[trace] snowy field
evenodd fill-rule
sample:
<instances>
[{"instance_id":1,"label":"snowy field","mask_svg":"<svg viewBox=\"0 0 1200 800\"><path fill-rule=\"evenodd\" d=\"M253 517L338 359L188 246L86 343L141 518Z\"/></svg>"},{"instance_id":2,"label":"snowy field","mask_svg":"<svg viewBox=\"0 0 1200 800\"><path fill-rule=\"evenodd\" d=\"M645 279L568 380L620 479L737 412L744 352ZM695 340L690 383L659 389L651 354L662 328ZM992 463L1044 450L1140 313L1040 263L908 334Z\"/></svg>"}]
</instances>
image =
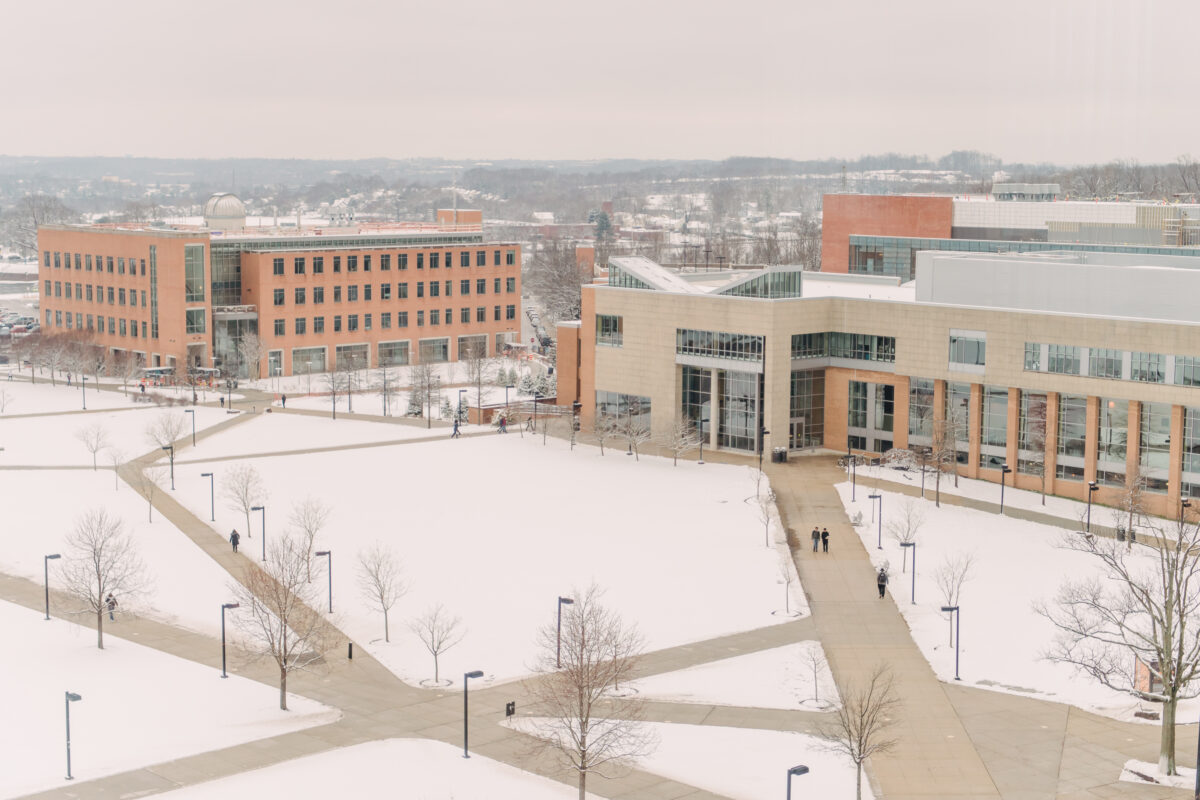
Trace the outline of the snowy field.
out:
<instances>
[{"instance_id":1,"label":"snowy field","mask_svg":"<svg viewBox=\"0 0 1200 800\"><path fill-rule=\"evenodd\" d=\"M1037 600L1052 603L1065 576L1074 579L1101 574L1096 558L1055 546L1067 532L1063 529L953 506L935 507L933 501L882 491L883 521L883 551L877 550L878 522L871 523L871 502L860 484L857 503L850 503L850 484L844 483L837 487L848 513L862 512L864 523L856 529L875 567L888 562L891 577L888 592L907 621L914 639L941 680L953 681L955 651L950 642L950 623L940 611L943 599L934 575L947 556L961 553L973 555L972 571L962 590L960 674L966 684L1066 703L1117 719L1138 722L1133 713L1144 708L1158 710L1155 704L1142 704L1130 696L1105 688L1068 666L1047 661L1042 656L1052 646L1057 629L1033 609ZM902 554L898 542L889 536L888 527L910 500L925 516L917 538L916 605L911 604L911 572L902 575ZM1180 701L1179 720L1194 719L1200 711L1200 700Z\"/></svg>"},{"instance_id":2,"label":"snowy field","mask_svg":"<svg viewBox=\"0 0 1200 800\"><path fill-rule=\"evenodd\" d=\"M285 797L291 800L326 800L347 795L347 781L352 779L355 795L369 797L401 797L416 800L471 800L477 798L520 798L524 800L572 800L578 793L571 787L476 754L465 760L460 749L440 742L410 739L389 739L350 746L158 795L171 800L258 800L269 797Z\"/></svg>"},{"instance_id":3,"label":"snowy field","mask_svg":"<svg viewBox=\"0 0 1200 800\"><path fill-rule=\"evenodd\" d=\"M819 641L805 641L787 646L703 664L683 670L660 674L634 682L640 695L648 700L762 708L820 710L831 708L838 702L835 685ZM813 664L809 656L817 657L815 680Z\"/></svg>"},{"instance_id":4,"label":"snowy field","mask_svg":"<svg viewBox=\"0 0 1200 800\"><path fill-rule=\"evenodd\" d=\"M310 700L290 695L288 713L278 710L278 689L234 676L222 681L215 670L108 635L103 652L95 647L95 632L61 620L44 621L41 614L0 601L0 625L9 639L22 645L0 661L0 687L5 723L0 729L0 749L4 754L4 769L0 771L0 797L12 797L36 791L66 787L64 707L67 690L83 697L71 704L72 774L82 781L335 721L340 712Z\"/></svg>"},{"instance_id":5,"label":"snowy field","mask_svg":"<svg viewBox=\"0 0 1200 800\"><path fill-rule=\"evenodd\" d=\"M373 422L281 413L259 413L235 426L217 433L199 444L196 450L179 451L175 463L193 463L210 459L224 459L249 456L254 454L333 446L349 445L449 435L449 429L442 427L433 428L397 423ZM224 416L218 409L215 413Z\"/></svg>"},{"instance_id":6,"label":"snowy field","mask_svg":"<svg viewBox=\"0 0 1200 800\"><path fill-rule=\"evenodd\" d=\"M146 436L146 429L163 416L181 418L183 422L180 444L176 451L176 462L187 455L207 453L209 444L199 440L196 451L191 448L191 414L184 414L182 407L162 408L142 405L137 408L111 412L44 416L35 418L7 419L0 417L0 446L5 447L0 462L6 465L71 466L93 466L92 454L76 435L82 430L99 424L103 427L108 445L98 453L97 462L100 467L112 466L105 449L118 448L127 460L138 457L159 447ZM231 418L218 409L198 407L194 408L196 433Z\"/></svg>"},{"instance_id":7,"label":"snowy field","mask_svg":"<svg viewBox=\"0 0 1200 800\"><path fill-rule=\"evenodd\" d=\"M0 531L0 571L43 582L43 555L57 552L67 556L64 541L74 528L78 516L92 509L103 508L123 521L151 578L144 597L118 597L122 614L139 614L208 634L219 634L220 603L229 602L229 575L204 554L195 544L155 511L153 524L148 522L148 503L122 481L116 490L111 470L96 472L88 470L7 470L0 472L0 502L4 509L4 523ZM50 585L60 586L57 580L58 561L50 563ZM162 494L170 494L169 481L161 489ZM70 503L55 502L55 498L70 498ZM177 488L180 470L177 464Z\"/></svg>"},{"instance_id":8,"label":"snowy field","mask_svg":"<svg viewBox=\"0 0 1200 800\"><path fill-rule=\"evenodd\" d=\"M511 434L307 455L253 459L266 484L268 537L282 534L295 505L312 495L333 510L314 548L333 550L333 592L338 624L408 683L432 679L433 661L407 624L437 603L462 619L463 641L440 658L443 678L480 668L494 681L526 675L534 661L533 638L538 627L554 620L557 599L595 582L607 590L605 602L639 627L651 650L783 622L784 588L779 572L786 545L767 547L754 504L744 502L755 490L743 468L642 457L640 463L611 448L603 458L596 447L577 446L572 453L565 442ZM410 590L391 612L391 643L383 643L383 618L359 593L357 554L377 541L387 544L402 558ZM202 519L208 519L209 485L194 467L177 474L178 497ZM245 528L245 517L218 500L215 534L225 538L232 527ZM326 558L316 559L315 590L324 601ZM255 514L252 540L242 542L248 553L258 553L260 521ZM791 609L802 608L803 591L793 579ZM240 431L248 446L258 447L259 439Z\"/></svg>"},{"instance_id":9,"label":"snowy field","mask_svg":"<svg viewBox=\"0 0 1200 800\"><path fill-rule=\"evenodd\" d=\"M29 369L17 373L13 365L5 365L0 373L0 393L4 394L0 418L17 415L41 414L82 410L83 400L83 391L80 385L66 386L64 379L58 379L58 386L52 386L48 377L39 377L37 383L32 384L28 382ZM133 401L132 392L127 396L108 387L103 390L97 391L89 378L86 398L88 410L145 407ZM16 378L11 381L7 379L10 367Z\"/></svg>"},{"instance_id":10,"label":"snowy field","mask_svg":"<svg viewBox=\"0 0 1200 800\"><path fill-rule=\"evenodd\" d=\"M354 414L383 416L383 398L376 392L356 392L353 400ZM331 401L328 395L315 395L309 396L288 394L287 408L316 410L327 414L331 413ZM408 391L400 389L389 400L388 416L404 417L408 408ZM503 404L505 399L504 389L484 385L483 404ZM467 387L443 388L442 394L452 406L458 403L458 389ZM477 405L475 388L471 387L463 397L464 404L473 407ZM528 401L531 397L509 390L508 401L514 403ZM348 412L348 402L345 396L339 395L337 405L338 414ZM434 419L440 419L441 401L436 401L433 408ZM276 397L275 406L281 405L280 399Z\"/></svg>"}]
</instances>

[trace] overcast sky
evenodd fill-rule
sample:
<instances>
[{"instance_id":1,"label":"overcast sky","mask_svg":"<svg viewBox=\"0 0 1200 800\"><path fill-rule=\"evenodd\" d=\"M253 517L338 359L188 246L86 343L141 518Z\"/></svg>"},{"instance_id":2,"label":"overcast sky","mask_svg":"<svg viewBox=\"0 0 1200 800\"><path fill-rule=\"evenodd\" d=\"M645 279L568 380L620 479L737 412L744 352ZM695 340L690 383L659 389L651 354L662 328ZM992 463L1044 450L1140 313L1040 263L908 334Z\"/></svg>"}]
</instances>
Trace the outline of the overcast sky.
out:
<instances>
[{"instance_id":1,"label":"overcast sky","mask_svg":"<svg viewBox=\"0 0 1200 800\"><path fill-rule=\"evenodd\" d=\"M0 67L8 77L0 98L0 153L31 155L533 158L723 158L735 155L823 158L892 151L937 156L954 149L981 149L1011 161L1089 162L1123 158L1163 162L1187 151L1200 156L1196 42L1200 11L1197 0L930 0L849 2L797 0L647 0L331 1L285 0L110 0L106 2L2 0Z\"/></svg>"}]
</instances>

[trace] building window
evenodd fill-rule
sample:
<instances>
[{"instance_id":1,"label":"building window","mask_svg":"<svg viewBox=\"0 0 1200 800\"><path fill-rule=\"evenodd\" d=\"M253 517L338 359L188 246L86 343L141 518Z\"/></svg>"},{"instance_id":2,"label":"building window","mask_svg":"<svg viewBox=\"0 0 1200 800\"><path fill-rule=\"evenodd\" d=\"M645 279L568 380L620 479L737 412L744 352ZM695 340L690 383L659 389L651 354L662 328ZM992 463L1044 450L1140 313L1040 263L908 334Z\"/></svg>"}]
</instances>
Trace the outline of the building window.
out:
<instances>
[{"instance_id":1,"label":"building window","mask_svg":"<svg viewBox=\"0 0 1200 800\"><path fill-rule=\"evenodd\" d=\"M476 266L481 267L486 266L486 251L476 251Z\"/></svg>"},{"instance_id":2,"label":"building window","mask_svg":"<svg viewBox=\"0 0 1200 800\"><path fill-rule=\"evenodd\" d=\"M429 323L432 327L440 324L440 310L434 309L429 311Z\"/></svg>"},{"instance_id":3,"label":"building window","mask_svg":"<svg viewBox=\"0 0 1200 800\"><path fill-rule=\"evenodd\" d=\"M408 285L405 281L397 285L397 299L408 299Z\"/></svg>"},{"instance_id":4,"label":"building window","mask_svg":"<svg viewBox=\"0 0 1200 800\"><path fill-rule=\"evenodd\" d=\"M464 296L470 295L471 282L468 278L460 281L460 294Z\"/></svg>"},{"instance_id":5,"label":"building window","mask_svg":"<svg viewBox=\"0 0 1200 800\"><path fill-rule=\"evenodd\" d=\"M476 307L476 321L481 323L486 321L486 307Z\"/></svg>"},{"instance_id":6,"label":"building window","mask_svg":"<svg viewBox=\"0 0 1200 800\"><path fill-rule=\"evenodd\" d=\"M1161 383L1165 382L1165 356L1156 353L1134 352L1131 355L1131 379L1135 381Z\"/></svg>"},{"instance_id":7,"label":"building window","mask_svg":"<svg viewBox=\"0 0 1200 800\"><path fill-rule=\"evenodd\" d=\"M506 259L505 263L510 266L515 264L515 251L509 249L506 253Z\"/></svg>"},{"instance_id":8,"label":"building window","mask_svg":"<svg viewBox=\"0 0 1200 800\"><path fill-rule=\"evenodd\" d=\"M126 304L126 290L123 288L118 288L118 305L123 306ZM67 286L68 294L69 296L70 285L68 282Z\"/></svg>"},{"instance_id":9,"label":"building window","mask_svg":"<svg viewBox=\"0 0 1200 800\"><path fill-rule=\"evenodd\" d=\"M359 316L356 314L352 314L347 316L347 329L352 332L359 330Z\"/></svg>"},{"instance_id":10,"label":"building window","mask_svg":"<svg viewBox=\"0 0 1200 800\"><path fill-rule=\"evenodd\" d=\"M1056 478L1077 481L1082 481L1085 476L1085 461L1087 426L1087 397L1061 394L1058 401L1058 408Z\"/></svg>"},{"instance_id":11,"label":"building window","mask_svg":"<svg viewBox=\"0 0 1200 800\"><path fill-rule=\"evenodd\" d=\"M423 327L425 323L424 322L424 311L417 311L416 319L416 323L418 327Z\"/></svg>"},{"instance_id":12,"label":"building window","mask_svg":"<svg viewBox=\"0 0 1200 800\"><path fill-rule=\"evenodd\" d=\"M339 285L333 287L333 301L336 303L340 303L342 300L342 287Z\"/></svg>"},{"instance_id":13,"label":"building window","mask_svg":"<svg viewBox=\"0 0 1200 800\"><path fill-rule=\"evenodd\" d=\"M450 349L450 342L449 338L439 338L435 339L424 339L419 342L419 357L420 363L443 363L449 361Z\"/></svg>"},{"instance_id":14,"label":"building window","mask_svg":"<svg viewBox=\"0 0 1200 800\"><path fill-rule=\"evenodd\" d=\"M764 337L755 335L685 329L676 329L676 353L680 355L688 355L759 362L763 360Z\"/></svg>"},{"instance_id":15,"label":"building window","mask_svg":"<svg viewBox=\"0 0 1200 800\"><path fill-rule=\"evenodd\" d=\"M303 287L296 287L294 290L294 303L297 305L303 305L306 301L306 289Z\"/></svg>"},{"instance_id":16,"label":"building window","mask_svg":"<svg viewBox=\"0 0 1200 800\"><path fill-rule=\"evenodd\" d=\"M315 334L320 334L324 333L325 327L325 318L322 316L316 316L312 319L314 323L313 328Z\"/></svg>"},{"instance_id":17,"label":"building window","mask_svg":"<svg viewBox=\"0 0 1200 800\"><path fill-rule=\"evenodd\" d=\"M378 355L377 359L379 367L409 365L409 341L397 341L395 342L379 342L378 347Z\"/></svg>"},{"instance_id":18,"label":"building window","mask_svg":"<svg viewBox=\"0 0 1200 800\"><path fill-rule=\"evenodd\" d=\"M468 324L470 321L470 309L467 307L460 307L460 323L464 324Z\"/></svg>"},{"instance_id":19,"label":"building window","mask_svg":"<svg viewBox=\"0 0 1200 800\"><path fill-rule=\"evenodd\" d=\"M114 258L111 256L106 256L106 273L114 273Z\"/></svg>"},{"instance_id":20,"label":"building window","mask_svg":"<svg viewBox=\"0 0 1200 800\"><path fill-rule=\"evenodd\" d=\"M1047 371L1051 373L1079 375L1081 371L1081 349L1076 346L1070 346L1051 344L1048 347L1048 358Z\"/></svg>"},{"instance_id":21,"label":"building window","mask_svg":"<svg viewBox=\"0 0 1200 800\"><path fill-rule=\"evenodd\" d=\"M1038 393L1022 392L1019 413L1018 460L1017 469L1018 473L1040 476L1044 475L1048 407L1046 394Z\"/></svg>"},{"instance_id":22,"label":"building window","mask_svg":"<svg viewBox=\"0 0 1200 800\"><path fill-rule=\"evenodd\" d=\"M493 308L494 314L494 321L501 321L502 317L501 316L501 306L497 305Z\"/></svg>"},{"instance_id":23,"label":"building window","mask_svg":"<svg viewBox=\"0 0 1200 800\"><path fill-rule=\"evenodd\" d=\"M337 333L342 331L342 315L335 315L333 318L333 331Z\"/></svg>"},{"instance_id":24,"label":"building window","mask_svg":"<svg viewBox=\"0 0 1200 800\"><path fill-rule=\"evenodd\" d=\"M391 312L382 312L380 316L381 329L390 329L391 327L392 316Z\"/></svg>"},{"instance_id":25,"label":"building window","mask_svg":"<svg viewBox=\"0 0 1200 800\"><path fill-rule=\"evenodd\" d=\"M371 271L371 254L363 254L363 271L366 272Z\"/></svg>"},{"instance_id":26,"label":"building window","mask_svg":"<svg viewBox=\"0 0 1200 800\"><path fill-rule=\"evenodd\" d=\"M1119 379L1123 377L1122 363L1123 359L1123 351L1114 349L1096 348L1089 348L1089 376L1093 377Z\"/></svg>"},{"instance_id":27,"label":"building window","mask_svg":"<svg viewBox=\"0 0 1200 800\"><path fill-rule=\"evenodd\" d=\"M285 290L282 288L277 288L273 290L273 306L283 306L285 303Z\"/></svg>"},{"instance_id":28,"label":"building window","mask_svg":"<svg viewBox=\"0 0 1200 800\"><path fill-rule=\"evenodd\" d=\"M364 301L372 301L372 284L363 284L363 297Z\"/></svg>"},{"instance_id":29,"label":"building window","mask_svg":"<svg viewBox=\"0 0 1200 800\"><path fill-rule=\"evenodd\" d=\"M274 319L274 336L284 336L286 331L286 319Z\"/></svg>"},{"instance_id":30,"label":"building window","mask_svg":"<svg viewBox=\"0 0 1200 800\"><path fill-rule=\"evenodd\" d=\"M497 294L501 293L501 278L495 277L493 283L493 292Z\"/></svg>"},{"instance_id":31,"label":"building window","mask_svg":"<svg viewBox=\"0 0 1200 800\"><path fill-rule=\"evenodd\" d=\"M401 311L396 313L397 325L398 328L404 328L408 327L408 311Z\"/></svg>"},{"instance_id":32,"label":"building window","mask_svg":"<svg viewBox=\"0 0 1200 800\"><path fill-rule=\"evenodd\" d=\"M506 293L513 293L516 289L516 281L515 277L507 277L505 280L505 289Z\"/></svg>"},{"instance_id":33,"label":"building window","mask_svg":"<svg viewBox=\"0 0 1200 800\"><path fill-rule=\"evenodd\" d=\"M486 288L487 280L486 278L476 279L476 294L482 295L486 293Z\"/></svg>"},{"instance_id":34,"label":"building window","mask_svg":"<svg viewBox=\"0 0 1200 800\"><path fill-rule=\"evenodd\" d=\"M850 381L848 389L848 408L847 423L848 427L864 429L867 427L867 383L862 381Z\"/></svg>"},{"instance_id":35,"label":"building window","mask_svg":"<svg viewBox=\"0 0 1200 800\"><path fill-rule=\"evenodd\" d=\"M313 300L314 304L324 304L324 287L320 286L315 286L313 289Z\"/></svg>"},{"instance_id":36,"label":"building window","mask_svg":"<svg viewBox=\"0 0 1200 800\"><path fill-rule=\"evenodd\" d=\"M440 294L440 282L436 281L431 281L429 285L429 297L438 297Z\"/></svg>"},{"instance_id":37,"label":"building window","mask_svg":"<svg viewBox=\"0 0 1200 800\"><path fill-rule=\"evenodd\" d=\"M391 283L385 283L380 285L380 299L386 301L391 299Z\"/></svg>"},{"instance_id":38,"label":"building window","mask_svg":"<svg viewBox=\"0 0 1200 800\"><path fill-rule=\"evenodd\" d=\"M333 273L341 273L342 269L341 256L333 256Z\"/></svg>"},{"instance_id":39,"label":"building window","mask_svg":"<svg viewBox=\"0 0 1200 800\"><path fill-rule=\"evenodd\" d=\"M969 336L952 334L949 339L949 363L956 365L981 366L985 365L986 349L986 336Z\"/></svg>"},{"instance_id":40,"label":"building window","mask_svg":"<svg viewBox=\"0 0 1200 800\"><path fill-rule=\"evenodd\" d=\"M511 304L505 306L505 320L514 320L516 315L515 314L515 305Z\"/></svg>"},{"instance_id":41,"label":"building window","mask_svg":"<svg viewBox=\"0 0 1200 800\"><path fill-rule=\"evenodd\" d=\"M452 292L453 280L446 280L444 283L444 296L448 297L452 296Z\"/></svg>"},{"instance_id":42,"label":"building window","mask_svg":"<svg viewBox=\"0 0 1200 800\"><path fill-rule=\"evenodd\" d=\"M358 285L349 285L347 288L347 302L357 302L359 297L359 289Z\"/></svg>"},{"instance_id":43,"label":"building window","mask_svg":"<svg viewBox=\"0 0 1200 800\"><path fill-rule=\"evenodd\" d=\"M115 304L115 292L114 287L110 286L106 287L106 291L107 301L109 305ZM56 291L59 285L56 282Z\"/></svg>"},{"instance_id":44,"label":"building window","mask_svg":"<svg viewBox=\"0 0 1200 800\"><path fill-rule=\"evenodd\" d=\"M1040 343L1034 343L1026 342L1024 350L1024 370L1029 371L1041 371L1041 351L1042 347Z\"/></svg>"},{"instance_id":45,"label":"building window","mask_svg":"<svg viewBox=\"0 0 1200 800\"><path fill-rule=\"evenodd\" d=\"M324 258L319 256L313 258L312 268L313 274L323 274L324 270Z\"/></svg>"},{"instance_id":46,"label":"building window","mask_svg":"<svg viewBox=\"0 0 1200 800\"><path fill-rule=\"evenodd\" d=\"M979 467L987 469L1000 469L1007 464L1006 452L1007 436L1008 390L1004 388L984 386L982 391L983 410Z\"/></svg>"},{"instance_id":47,"label":"building window","mask_svg":"<svg viewBox=\"0 0 1200 800\"><path fill-rule=\"evenodd\" d=\"M306 263L304 257L294 257L294 275L304 275L306 271Z\"/></svg>"},{"instance_id":48,"label":"building window","mask_svg":"<svg viewBox=\"0 0 1200 800\"><path fill-rule=\"evenodd\" d=\"M460 252L460 267L470 267L470 253L466 251Z\"/></svg>"},{"instance_id":49,"label":"building window","mask_svg":"<svg viewBox=\"0 0 1200 800\"><path fill-rule=\"evenodd\" d=\"M397 254L397 264L399 270L406 270L408 267L408 254L404 253Z\"/></svg>"},{"instance_id":50,"label":"building window","mask_svg":"<svg viewBox=\"0 0 1200 800\"><path fill-rule=\"evenodd\" d=\"M429 261L430 269L438 269L440 266L440 254L435 252L429 254Z\"/></svg>"},{"instance_id":51,"label":"building window","mask_svg":"<svg viewBox=\"0 0 1200 800\"><path fill-rule=\"evenodd\" d=\"M299 317L294 320L294 333L297 335L304 335L306 332L306 318L302 317Z\"/></svg>"},{"instance_id":52,"label":"building window","mask_svg":"<svg viewBox=\"0 0 1200 800\"><path fill-rule=\"evenodd\" d=\"M380 254L380 271L390 271L391 267L391 254Z\"/></svg>"},{"instance_id":53,"label":"building window","mask_svg":"<svg viewBox=\"0 0 1200 800\"><path fill-rule=\"evenodd\" d=\"M358 259L357 255L348 255L346 258L347 272L356 272L358 269Z\"/></svg>"},{"instance_id":54,"label":"building window","mask_svg":"<svg viewBox=\"0 0 1200 800\"><path fill-rule=\"evenodd\" d=\"M934 414L934 381L930 379L916 378L910 378L909 385L909 414L908 429L910 443L927 446L932 446Z\"/></svg>"},{"instance_id":55,"label":"building window","mask_svg":"<svg viewBox=\"0 0 1200 800\"><path fill-rule=\"evenodd\" d=\"M1129 401L1112 398L1101 398L1100 412L1097 421L1098 429L1097 436L1098 450L1097 481L1103 485L1120 487L1125 485Z\"/></svg>"},{"instance_id":56,"label":"building window","mask_svg":"<svg viewBox=\"0 0 1200 800\"><path fill-rule=\"evenodd\" d=\"M623 316L596 314L596 344L620 348L623 344Z\"/></svg>"},{"instance_id":57,"label":"building window","mask_svg":"<svg viewBox=\"0 0 1200 800\"><path fill-rule=\"evenodd\" d=\"M119 320L119 335L123 337L127 335L127 320L123 318ZM71 317L70 313L68 313L67 316L68 327L70 327L69 322L70 324Z\"/></svg>"},{"instance_id":58,"label":"building window","mask_svg":"<svg viewBox=\"0 0 1200 800\"><path fill-rule=\"evenodd\" d=\"M273 275L278 276L284 275L284 258L273 258Z\"/></svg>"},{"instance_id":59,"label":"building window","mask_svg":"<svg viewBox=\"0 0 1200 800\"><path fill-rule=\"evenodd\" d=\"M1170 466L1171 404L1146 402L1141 404L1139 451L1139 461L1141 476L1148 491L1159 493L1166 493Z\"/></svg>"},{"instance_id":60,"label":"building window","mask_svg":"<svg viewBox=\"0 0 1200 800\"><path fill-rule=\"evenodd\" d=\"M292 370L294 375L299 375L324 372L326 368L326 349L322 347L311 347L307 348L293 348L292 353Z\"/></svg>"},{"instance_id":61,"label":"building window","mask_svg":"<svg viewBox=\"0 0 1200 800\"><path fill-rule=\"evenodd\" d=\"M416 282L416 298L424 298L424 282Z\"/></svg>"},{"instance_id":62,"label":"building window","mask_svg":"<svg viewBox=\"0 0 1200 800\"><path fill-rule=\"evenodd\" d=\"M1183 497L1194 498L1200 497L1200 408L1194 407L1184 407L1184 414L1182 461L1182 473L1181 492Z\"/></svg>"}]
</instances>

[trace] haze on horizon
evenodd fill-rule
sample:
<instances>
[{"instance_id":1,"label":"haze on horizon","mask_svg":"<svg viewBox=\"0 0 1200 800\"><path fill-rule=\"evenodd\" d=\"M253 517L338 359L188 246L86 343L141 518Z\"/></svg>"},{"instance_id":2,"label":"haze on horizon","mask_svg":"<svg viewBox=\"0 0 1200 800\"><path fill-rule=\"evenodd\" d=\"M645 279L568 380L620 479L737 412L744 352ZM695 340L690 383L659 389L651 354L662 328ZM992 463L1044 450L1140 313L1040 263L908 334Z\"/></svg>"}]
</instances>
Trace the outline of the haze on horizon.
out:
<instances>
[{"instance_id":1,"label":"haze on horizon","mask_svg":"<svg viewBox=\"0 0 1200 800\"><path fill-rule=\"evenodd\" d=\"M845 4L789 0L751 0L742 3L632 2L577 4L539 0L406 4L349 0L337 5L306 0L214 0L202 5L120 0L103 4L50 0L5 7L8 31L0 62L9 79L0 109L5 117L0 152L11 155L200 157L570 159L626 158L717 159L742 155L808 159L890 152L938 155L957 149L982 149L1010 162L1088 163L1121 158L1160 163L1195 150L1200 108L1189 99L1200 5L1186 0L1017 0L980 6L955 0Z\"/></svg>"}]
</instances>

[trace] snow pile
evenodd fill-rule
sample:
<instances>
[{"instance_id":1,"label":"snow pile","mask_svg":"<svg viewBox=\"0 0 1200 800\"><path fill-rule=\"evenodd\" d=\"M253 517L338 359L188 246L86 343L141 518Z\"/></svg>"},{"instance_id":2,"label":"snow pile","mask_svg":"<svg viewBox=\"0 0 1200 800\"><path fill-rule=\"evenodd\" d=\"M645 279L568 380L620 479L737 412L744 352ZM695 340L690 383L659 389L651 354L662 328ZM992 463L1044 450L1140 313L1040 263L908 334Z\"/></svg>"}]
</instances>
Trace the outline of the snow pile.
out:
<instances>
[{"instance_id":1,"label":"snow pile","mask_svg":"<svg viewBox=\"0 0 1200 800\"><path fill-rule=\"evenodd\" d=\"M1160 771L1157 763L1145 762L1131 759L1125 763L1120 776L1120 780L1145 785L1149 784L1165 786L1182 789L1194 789L1196 770L1177 766L1178 775L1172 776L1163 775Z\"/></svg>"}]
</instances>

